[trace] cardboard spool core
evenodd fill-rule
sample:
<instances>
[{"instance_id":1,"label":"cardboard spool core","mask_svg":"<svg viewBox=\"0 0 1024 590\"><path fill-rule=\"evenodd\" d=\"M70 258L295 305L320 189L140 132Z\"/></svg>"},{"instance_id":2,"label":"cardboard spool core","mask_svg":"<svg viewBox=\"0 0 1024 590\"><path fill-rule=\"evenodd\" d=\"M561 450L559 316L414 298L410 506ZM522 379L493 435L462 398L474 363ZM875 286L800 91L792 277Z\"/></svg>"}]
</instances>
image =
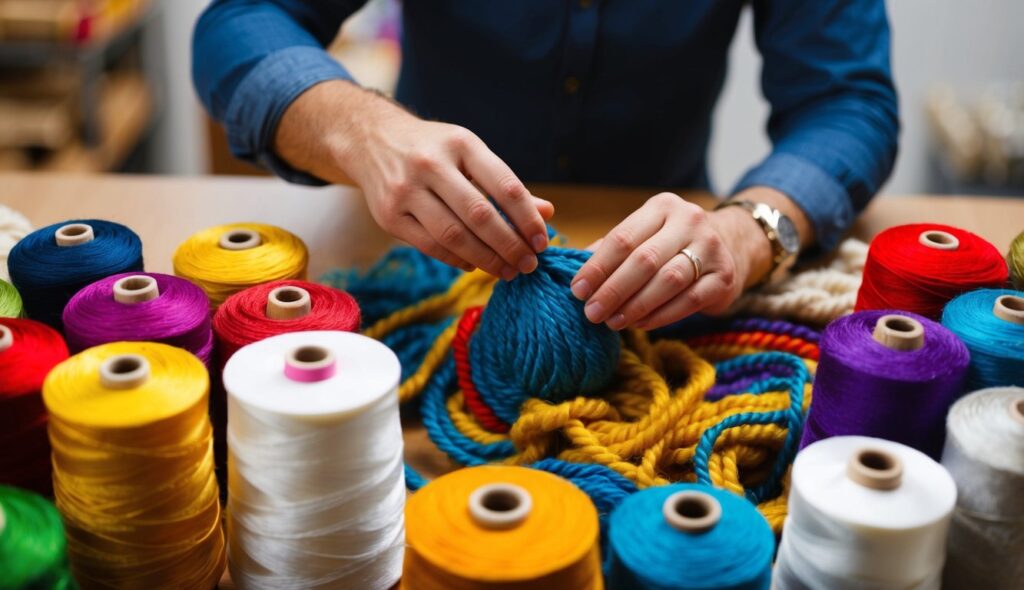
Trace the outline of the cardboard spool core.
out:
<instances>
[{"instance_id":1,"label":"cardboard spool core","mask_svg":"<svg viewBox=\"0 0 1024 590\"><path fill-rule=\"evenodd\" d=\"M2 505L0 507L0 534L2 534L6 526L6 515Z\"/></svg>"},{"instance_id":2,"label":"cardboard spool core","mask_svg":"<svg viewBox=\"0 0 1024 590\"><path fill-rule=\"evenodd\" d=\"M219 240L219 246L224 249L231 250L245 250L257 247L263 242L260 234L254 230L242 229L236 229L224 233Z\"/></svg>"},{"instance_id":3,"label":"cardboard spool core","mask_svg":"<svg viewBox=\"0 0 1024 590\"><path fill-rule=\"evenodd\" d=\"M120 279L115 282L113 286L113 294L115 301L125 304L135 304L152 300L158 298L160 294L158 285L156 281L153 277L142 275L132 275Z\"/></svg>"},{"instance_id":4,"label":"cardboard spool core","mask_svg":"<svg viewBox=\"0 0 1024 590\"><path fill-rule=\"evenodd\" d=\"M675 493L667 497L663 505L663 515L667 523L677 530L688 533L700 533L710 530L720 521L722 514L721 505L714 497L704 492L689 490Z\"/></svg>"},{"instance_id":5,"label":"cardboard spool core","mask_svg":"<svg viewBox=\"0 0 1024 590\"><path fill-rule=\"evenodd\" d=\"M903 468L902 463L898 457L888 451L874 448L865 448L858 451L851 456L847 466L847 476L854 482L871 489L886 491L898 488L901 484Z\"/></svg>"},{"instance_id":6,"label":"cardboard spool core","mask_svg":"<svg viewBox=\"0 0 1024 590\"><path fill-rule=\"evenodd\" d=\"M916 350L922 347L924 343L924 327L917 319L897 314L888 314L878 318L873 331L873 338L882 345L893 350L904 351Z\"/></svg>"},{"instance_id":7,"label":"cardboard spool core","mask_svg":"<svg viewBox=\"0 0 1024 590\"><path fill-rule=\"evenodd\" d=\"M527 518L532 510L532 498L528 491L520 486L513 484L500 482L483 485L472 492L468 501L470 515L477 524L488 529L506 529L515 527Z\"/></svg>"},{"instance_id":8,"label":"cardboard spool core","mask_svg":"<svg viewBox=\"0 0 1024 590\"><path fill-rule=\"evenodd\" d=\"M332 351L325 347L316 345L298 346L286 355L284 372L286 377L294 381L307 383L323 381L330 378L336 373L337 365L335 357Z\"/></svg>"},{"instance_id":9,"label":"cardboard spool core","mask_svg":"<svg viewBox=\"0 0 1024 590\"><path fill-rule=\"evenodd\" d=\"M1009 407L1009 413L1012 418L1024 426L1024 399L1012 401Z\"/></svg>"},{"instance_id":10,"label":"cardboard spool core","mask_svg":"<svg viewBox=\"0 0 1024 590\"><path fill-rule=\"evenodd\" d=\"M5 325L0 325L0 352L2 352L13 346L14 341L13 336L13 332Z\"/></svg>"},{"instance_id":11,"label":"cardboard spool core","mask_svg":"<svg viewBox=\"0 0 1024 590\"><path fill-rule=\"evenodd\" d=\"M1002 320L1020 325L1024 325L1024 297L1013 295L1002 295L995 300L993 307L993 314L997 317Z\"/></svg>"},{"instance_id":12,"label":"cardboard spool core","mask_svg":"<svg viewBox=\"0 0 1024 590\"><path fill-rule=\"evenodd\" d=\"M137 354L123 354L113 356L104 361L99 370L102 385L109 389L132 389L141 386L149 379L151 372L150 365L145 357Z\"/></svg>"},{"instance_id":13,"label":"cardboard spool core","mask_svg":"<svg viewBox=\"0 0 1024 590\"><path fill-rule=\"evenodd\" d=\"M959 239L954 235L944 231L938 230L930 230L921 233L919 236L919 242L928 247L941 250L956 250L959 246Z\"/></svg>"},{"instance_id":14,"label":"cardboard spool core","mask_svg":"<svg viewBox=\"0 0 1024 590\"><path fill-rule=\"evenodd\" d=\"M95 237L94 231L91 225L80 223L66 224L55 231L55 240L58 246L63 247L71 247L76 246L93 241Z\"/></svg>"},{"instance_id":15,"label":"cardboard spool core","mask_svg":"<svg viewBox=\"0 0 1024 590\"><path fill-rule=\"evenodd\" d=\"M269 293L265 313L268 318L276 320L288 320L297 319L308 315L311 311L311 296L307 290L299 287L289 286L275 288Z\"/></svg>"}]
</instances>

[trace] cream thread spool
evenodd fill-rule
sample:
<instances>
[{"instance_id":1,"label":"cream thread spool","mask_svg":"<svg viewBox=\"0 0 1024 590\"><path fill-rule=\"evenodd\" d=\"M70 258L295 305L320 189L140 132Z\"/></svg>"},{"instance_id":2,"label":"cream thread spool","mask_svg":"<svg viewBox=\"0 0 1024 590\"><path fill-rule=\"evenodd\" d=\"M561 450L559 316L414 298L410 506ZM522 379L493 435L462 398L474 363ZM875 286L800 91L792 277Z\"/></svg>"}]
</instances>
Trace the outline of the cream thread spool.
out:
<instances>
[{"instance_id":1,"label":"cream thread spool","mask_svg":"<svg viewBox=\"0 0 1024 590\"><path fill-rule=\"evenodd\" d=\"M146 275L131 275L120 279L113 284L113 296L116 301L123 304L135 304L156 299L160 296L159 286L154 278Z\"/></svg>"},{"instance_id":2,"label":"cream thread spool","mask_svg":"<svg viewBox=\"0 0 1024 590\"><path fill-rule=\"evenodd\" d=\"M959 239L951 233L939 230L929 230L922 232L919 236L919 242L923 245L930 248L941 250L955 250L959 248Z\"/></svg>"},{"instance_id":3,"label":"cream thread spool","mask_svg":"<svg viewBox=\"0 0 1024 590\"><path fill-rule=\"evenodd\" d=\"M911 351L919 349L924 345L924 329L921 323L915 319L897 314L887 314L878 319L872 334L874 340L893 350L906 351Z\"/></svg>"},{"instance_id":4,"label":"cream thread spool","mask_svg":"<svg viewBox=\"0 0 1024 590\"><path fill-rule=\"evenodd\" d=\"M123 354L110 357L99 367L99 375L102 385L109 389L133 389L139 387L148 381L151 371L148 360L143 356L135 354Z\"/></svg>"},{"instance_id":5,"label":"cream thread spool","mask_svg":"<svg viewBox=\"0 0 1024 590\"><path fill-rule=\"evenodd\" d=\"M720 503L711 495L697 491L681 491L669 496L663 504L662 512L667 523L675 529L685 533L700 533L708 531L715 527L721 519L722 511Z\"/></svg>"},{"instance_id":6,"label":"cream thread spool","mask_svg":"<svg viewBox=\"0 0 1024 590\"><path fill-rule=\"evenodd\" d=\"M63 247L73 247L93 241L95 237L94 229L91 225L83 223L72 223L59 227L55 233L55 240L58 246Z\"/></svg>"},{"instance_id":7,"label":"cream thread spool","mask_svg":"<svg viewBox=\"0 0 1024 590\"><path fill-rule=\"evenodd\" d=\"M13 332L5 325L0 324L0 352L6 351L8 349L14 344Z\"/></svg>"},{"instance_id":8,"label":"cream thread spool","mask_svg":"<svg viewBox=\"0 0 1024 590\"><path fill-rule=\"evenodd\" d=\"M258 231L247 229L235 229L222 234L218 242L219 247L223 249L237 251L252 249L262 245L262 238Z\"/></svg>"},{"instance_id":9,"label":"cream thread spool","mask_svg":"<svg viewBox=\"0 0 1024 590\"><path fill-rule=\"evenodd\" d=\"M532 498L528 491L520 486L502 482L497 482L481 486L472 492L468 499L468 508L472 517L477 524L484 528L497 530L514 528L520 524L528 517L532 510Z\"/></svg>"},{"instance_id":10,"label":"cream thread spool","mask_svg":"<svg viewBox=\"0 0 1024 590\"><path fill-rule=\"evenodd\" d=\"M1000 319L1009 322L1020 325L1024 325L1024 297L1012 295L1002 295L996 299L993 305L993 314Z\"/></svg>"},{"instance_id":11,"label":"cream thread spool","mask_svg":"<svg viewBox=\"0 0 1024 590\"><path fill-rule=\"evenodd\" d=\"M276 320L291 320L304 317L312 311L312 303L310 293L305 289L293 286L283 286L272 290L268 295L268 300L265 313L268 318Z\"/></svg>"}]
</instances>

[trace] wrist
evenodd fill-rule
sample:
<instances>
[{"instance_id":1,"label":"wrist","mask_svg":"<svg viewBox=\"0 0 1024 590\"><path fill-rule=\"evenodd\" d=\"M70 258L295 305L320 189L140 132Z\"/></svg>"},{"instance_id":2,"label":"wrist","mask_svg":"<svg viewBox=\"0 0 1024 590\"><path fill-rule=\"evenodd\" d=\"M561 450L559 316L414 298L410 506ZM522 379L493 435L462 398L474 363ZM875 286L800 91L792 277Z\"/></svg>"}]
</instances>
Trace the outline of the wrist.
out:
<instances>
[{"instance_id":1,"label":"wrist","mask_svg":"<svg viewBox=\"0 0 1024 590\"><path fill-rule=\"evenodd\" d=\"M737 207L728 207L710 213L709 218L722 238L727 249L733 256L738 276L745 289L757 284L772 271L772 246L759 223L744 209Z\"/></svg>"}]
</instances>

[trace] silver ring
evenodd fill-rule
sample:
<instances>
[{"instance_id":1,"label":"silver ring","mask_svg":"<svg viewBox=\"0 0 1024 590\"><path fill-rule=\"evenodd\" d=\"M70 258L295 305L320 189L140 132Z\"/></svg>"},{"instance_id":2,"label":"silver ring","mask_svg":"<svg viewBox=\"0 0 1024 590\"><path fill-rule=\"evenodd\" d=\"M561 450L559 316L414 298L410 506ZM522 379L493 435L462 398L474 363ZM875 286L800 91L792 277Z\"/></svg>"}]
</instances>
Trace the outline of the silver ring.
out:
<instances>
[{"instance_id":1,"label":"silver ring","mask_svg":"<svg viewBox=\"0 0 1024 590\"><path fill-rule=\"evenodd\" d=\"M683 248L680 253L688 258L692 264L695 272L695 276L692 282L696 282L701 277L703 264L700 257L687 248Z\"/></svg>"}]
</instances>

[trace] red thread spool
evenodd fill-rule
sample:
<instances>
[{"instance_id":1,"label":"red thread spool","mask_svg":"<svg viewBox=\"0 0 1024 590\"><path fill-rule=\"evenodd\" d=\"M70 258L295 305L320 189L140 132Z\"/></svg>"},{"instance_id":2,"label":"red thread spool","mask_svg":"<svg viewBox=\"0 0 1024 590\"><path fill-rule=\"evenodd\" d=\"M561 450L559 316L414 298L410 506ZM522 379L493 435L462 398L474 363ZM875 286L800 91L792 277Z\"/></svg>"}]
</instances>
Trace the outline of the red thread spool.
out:
<instances>
[{"instance_id":1,"label":"red thread spool","mask_svg":"<svg viewBox=\"0 0 1024 590\"><path fill-rule=\"evenodd\" d=\"M342 291L318 284L296 280L280 280L248 288L231 296L218 309L213 318L213 328L217 344L221 368L235 352L245 345L284 333L327 330L353 332L358 331L361 319L360 309L354 298Z\"/></svg>"},{"instance_id":2,"label":"red thread spool","mask_svg":"<svg viewBox=\"0 0 1024 590\"><path fill-rule=\"evenodd\" d=\"M47 432L47 414L40 394L43 381L53 367L69 357L69 353L65 343L58 332L41 323L26 319L0 318L0 483L32 490L45 496L52 496L50 447Z\"/></svg>"},{"instance_id":3,"label":"red thread spool","mask_svg":"<svg viewBox=\"0 0 1024 590\"><path fill-rule=\"evenodd\" d=\"M945 304L962 293L981 288L1001 288L1008 282L1008 271L1006 263L999 251L991 244L975 234L958 228L936 224L911 224L891 228L878 234L871 243L855 308L856 311L889 309L913 312L938 321Z\"/></svg>"}]
</instances>

